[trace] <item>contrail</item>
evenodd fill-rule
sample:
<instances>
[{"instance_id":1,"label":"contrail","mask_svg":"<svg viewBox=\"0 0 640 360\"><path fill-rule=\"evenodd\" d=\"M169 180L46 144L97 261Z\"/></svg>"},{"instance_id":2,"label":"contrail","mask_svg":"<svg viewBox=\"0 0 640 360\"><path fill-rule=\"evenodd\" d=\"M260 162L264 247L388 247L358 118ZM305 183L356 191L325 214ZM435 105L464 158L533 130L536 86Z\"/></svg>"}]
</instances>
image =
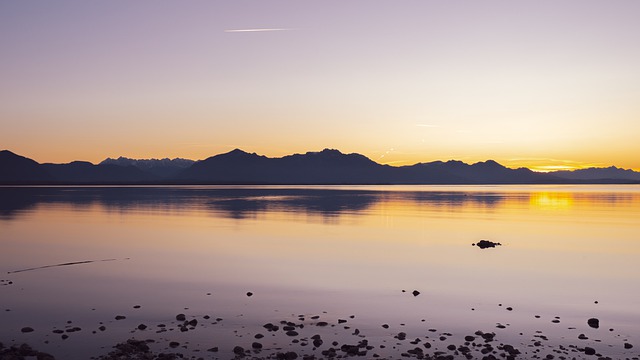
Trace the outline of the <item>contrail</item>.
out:
<instances>
[{"instance_id":1,"label":"contrail","mask_svg":"<svg viewBox=\"0 0 640 360\"><path fill-rule=\"evenodd\" d=\"M24 269L12 271L9 271L8 274L23 272L35 270L48 268L74 265L85 264L96 262L118 261L117 260L119 259L105 259L101 260L92 260L73 262L63 263L59 264L42 266L38 267ZM130 258L127 258L123 260L127 260Z\"/></svg>"},{"instance_id":2,"label":"contrail","mask_svg":"<svg viewBox=\"0 0 640 360\"><path fill-rule=\"evenodd\" d=\"M291 30L293 29L283 28L257 28L253 29L234 29L224 30L224 32L232 33L237 32L260 32L281 31L286 31Z\"/></svg>"}]
</instances>

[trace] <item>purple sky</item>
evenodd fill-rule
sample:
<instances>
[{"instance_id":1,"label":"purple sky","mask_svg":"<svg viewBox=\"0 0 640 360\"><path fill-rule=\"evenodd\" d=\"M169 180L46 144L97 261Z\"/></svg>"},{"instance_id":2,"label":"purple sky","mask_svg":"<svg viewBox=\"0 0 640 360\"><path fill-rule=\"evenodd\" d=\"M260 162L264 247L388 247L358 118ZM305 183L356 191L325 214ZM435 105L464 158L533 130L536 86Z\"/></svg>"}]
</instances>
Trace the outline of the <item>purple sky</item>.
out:
<instances>
[{"instance_id":1,"label":"purple sky","mask_svg":"<svg viewBox=\"0 0 640 360\"><path fill-rule=\"evenodd\" d=\"M360 152L377 161L397 164L453 158L472 162L491 158L510 166L529 166L540 169L612 164L640 170L640 26L638 1L253 1L58 1L54 2L0 1L0 146L43 162L64 162L81 159L97 162L108 156L204 158L237 147L271 156L332 147L347 152Z\"/></svg>"}]
</instances>

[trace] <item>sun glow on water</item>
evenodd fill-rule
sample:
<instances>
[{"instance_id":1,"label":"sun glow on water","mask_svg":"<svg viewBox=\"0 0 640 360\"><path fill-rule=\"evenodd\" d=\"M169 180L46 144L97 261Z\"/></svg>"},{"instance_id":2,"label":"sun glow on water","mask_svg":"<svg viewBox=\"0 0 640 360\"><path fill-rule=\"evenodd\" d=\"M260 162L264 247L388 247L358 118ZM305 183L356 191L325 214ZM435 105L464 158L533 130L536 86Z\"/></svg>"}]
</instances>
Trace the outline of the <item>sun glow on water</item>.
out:
<instances>
[{"instance_id":1,"label":"sun glow on water","mask_svg":"<svg viewBox=\"0 0 640 360\"><path fill-rule=\"evenodd\" d=\"M554 192L544 192L540 193L533 193L530 198L529 204L536 208L542 209L561 210L565 210L570 209L573 205L574 201L573 197L570 193Z\"/></svg>"}]
</instances>

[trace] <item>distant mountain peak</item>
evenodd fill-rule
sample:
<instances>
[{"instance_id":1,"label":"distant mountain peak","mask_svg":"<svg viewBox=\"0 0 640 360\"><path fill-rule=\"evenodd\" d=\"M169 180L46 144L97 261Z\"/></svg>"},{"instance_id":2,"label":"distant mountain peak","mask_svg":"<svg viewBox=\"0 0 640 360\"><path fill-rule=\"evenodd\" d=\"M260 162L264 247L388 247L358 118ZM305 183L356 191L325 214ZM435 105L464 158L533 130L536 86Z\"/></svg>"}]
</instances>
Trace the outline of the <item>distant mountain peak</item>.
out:
<instances>
[{"instance_id":1,"label":"distant mountain peak","mask_svg":"<svg viewBox=\"0 0 640 360\"><path fill-rule=\"evenodd\" d=\"M266 156L256 154L254 151L254 153L250 153L238 148L236 148L228 152L213 156L214 157L230 157L228 156L235 157L264 157Z\"/></svg>"},{"instance_id":2,"label":"distant mountain peak","mask_svg":"<svg viewBox=\"0 0 640 360\"><path fill-rule=\"evenodd\" d=\"M490 167L504 167L504 166L493 160L488 160L484 161L478 162L474 164L473 165L485 166Z\"/></svg>"},{"instance_id":3,"label":"distant mountain peak","mask_svg":"<svg viewBox=\"0 0 640 360\"><path fill-rule=\"evenodd\" d=\"M239 148L236 148L227 153L228 154L249 154L249 153Z\"/></svg>"},{"instance_id":4,"label":"distant mountain peak","mask_svg":"<svg viewBox=\"0 0 640 360\"><path fill-rule=\"evenodd\" d=\"M343 155L343 153L336 149L326 148L321 151L318 153L324 154L341 155Z\"/></svg>"}]
</instances>

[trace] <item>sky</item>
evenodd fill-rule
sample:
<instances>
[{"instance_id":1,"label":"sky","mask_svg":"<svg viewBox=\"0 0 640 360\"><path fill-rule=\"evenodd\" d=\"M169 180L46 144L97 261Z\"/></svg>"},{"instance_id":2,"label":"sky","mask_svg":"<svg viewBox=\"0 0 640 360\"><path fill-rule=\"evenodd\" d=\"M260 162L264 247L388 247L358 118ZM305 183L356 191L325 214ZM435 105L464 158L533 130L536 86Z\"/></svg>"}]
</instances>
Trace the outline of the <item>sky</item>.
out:
<instances>
[{"instance_id":1,"label":"sky","mask_svg":"<svg viewBox=\"0 0 640 360\"><path fill-rule=\"evenodd\" d=\"M202 159L237 148L273 157L331 148L363 154L378 162L396 165L454 159L471 163L491 159L508 166L545 170L615 165L640 171L640 0L495 1L357 0L299 1L244 0L214 1L0 1L0 147L41 162L100 161L109 157Z\"/></svg>"}]
</instances>

